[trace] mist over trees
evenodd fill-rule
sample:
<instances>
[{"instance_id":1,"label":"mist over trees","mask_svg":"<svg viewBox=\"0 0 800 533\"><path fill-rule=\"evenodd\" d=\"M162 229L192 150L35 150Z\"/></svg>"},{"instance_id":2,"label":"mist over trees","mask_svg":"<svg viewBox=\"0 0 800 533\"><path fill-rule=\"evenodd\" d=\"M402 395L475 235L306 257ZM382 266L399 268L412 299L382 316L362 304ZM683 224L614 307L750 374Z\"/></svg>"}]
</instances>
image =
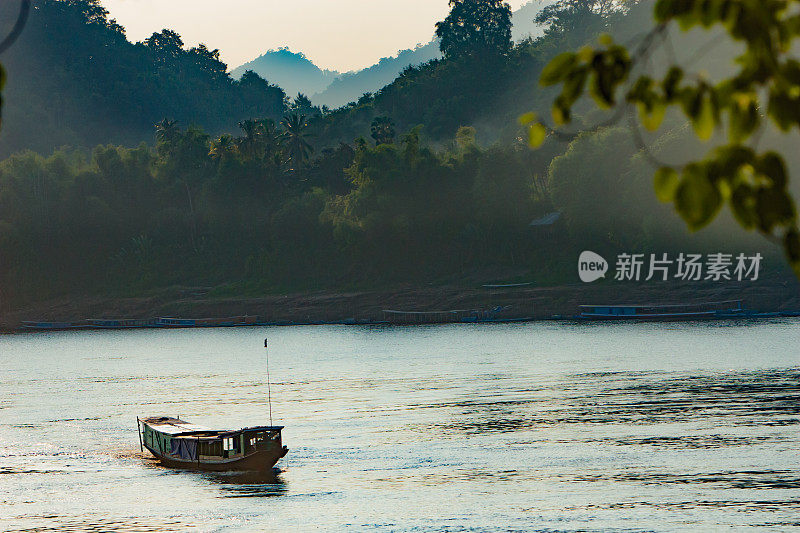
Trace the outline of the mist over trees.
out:
<instances>
[{"instance_id":1,"label":"mist over trees","mask_svg":"<svg viewBox=\"0 0 800 533\"><path fill-rule=\"evenodd\" d=\"M733 220L723 217L701 233L689 235L669 206L659 203L652 191L652 170L625 127L615 126L567 140L549 137L539 151L530 151L526 131L515 119L531 108L547 111L556 93L538 88L539 74L548 61L578 40L594 39L599 31L630 32L651 22L648 5L564 14L569 4L549 12L543 37L511 44L502 3L485 1L497 38L475 37L474 29L485 19L463 19L474 27L455 40L461 50L405 71L389 85L337 110L316 107L305 94L290 97L254 73L245 73L237 83L227 76L215 52L199 46L186 51L178 35L165 29L142 43L128 44L122 31L93 0L35 0L43 11L29 38L37 35L45 43L20 45L9 72L40 106L47 89L64 111L43 113L41 123L19 123L43 112L9 95L6 114L18 117L2 131L3 143L29 143L39 151L18 151L0 164L0 304L11 305L73 294L138 295L175 285L213 287L212 296L429 283L481 283L517 279L545 284L575 282L566 268L583 248L603 252L769 251L760 239L731 231ZM685 122L668 116L666 133L647 139L662 157L687 156L697 147ZM64 16L75 44L67 44L58 69L54 38L44 39L42 22ZM580 127L601 120L589 106L575 107L573 120ZM96 116L78 116L89 98L100 111ZM557 211L562 215L554 225L530 224ZM117 127L128 120L140 134L121 134ZM95 141L95 148L49 148L54 144L83 145ZM689 54L698 42L691 37L678 52ZM30 86L31 75L56 70ZM34 55L35 66L20 67L20 60ZM585 17L566 26L568 16Z\"/></svg>"}]
</instances>

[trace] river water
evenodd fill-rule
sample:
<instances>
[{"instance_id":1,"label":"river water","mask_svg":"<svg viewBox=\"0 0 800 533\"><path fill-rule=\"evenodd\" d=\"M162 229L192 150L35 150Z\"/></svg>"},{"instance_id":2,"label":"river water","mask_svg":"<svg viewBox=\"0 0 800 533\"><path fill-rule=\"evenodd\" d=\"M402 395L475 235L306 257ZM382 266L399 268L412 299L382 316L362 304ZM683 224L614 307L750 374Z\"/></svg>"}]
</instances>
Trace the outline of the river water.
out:
<instances>
[{"instance_id":1,"label":"river water","mask_svg":"<svg viewBox=\"0 0 800 533\"><path fill-rule=\"evenodd\" d=\"M661 324L589 324L549 323L420 327L321 327L83 332L0 336L0 530L7 531L483 531L615 531L786 530L800 523L800 322L787 319L745 323ZM268 337L274 423L284 425L284 443L291 449L273 476L210 474L166 470L139 451L135 416L176 415L202 425L235 428L269 423L263 338Z\"/></svg>"}]
</instances>

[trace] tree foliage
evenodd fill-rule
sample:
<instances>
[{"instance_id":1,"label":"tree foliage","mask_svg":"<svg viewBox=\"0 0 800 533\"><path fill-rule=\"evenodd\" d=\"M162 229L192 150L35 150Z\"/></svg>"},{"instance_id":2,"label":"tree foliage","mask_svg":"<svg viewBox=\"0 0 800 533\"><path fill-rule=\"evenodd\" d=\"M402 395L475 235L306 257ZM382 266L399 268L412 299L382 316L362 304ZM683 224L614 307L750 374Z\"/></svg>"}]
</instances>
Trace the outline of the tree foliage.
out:
<instances>
[{"instance_id":1,"label":"tree foliage","mask_svg":"<svg viewBox=\"0 0 800 533\"><path fill-rule=\"evenodd\" d=\"M390 144L394 142L394 138L396 134L394 122L388 117L376 117L372 122L370 130L371 136L375 141L377 145L384 144Z\"/></svg>"},{"instance_id":2,"label":"tree foliage","mask_svg":"<svg viewBox=\"0 0 800 533\"><path fill-rule=\"evenodd\" d=\"M297 171L301 169L310 155L313 151L313 146L308 142L311 135L308 131L308 123L305 115L292 114L285 117L281 123L284 130L282 135L284 144L287 148L287 154L292 165L292 170Z\"/></svg>"},{"instance_id":3,"label":"tree foliage","mask_svg":"<svg viewBox=\"0 0 800 533\"><path fill-rule=\"evenodd\" d=\"M654 179L657 197L672 204L691 229L702 228L715 218L724 204L728 205L741 226L781 240L788 259L800 275L800 237L795 206L788 189L789 175L782 155L772 150L758 151L757 139L768 121L787 133L800 125L800 62L792 56L792 48L800 34L800 16L797 12L798 2L791 0L657 0L654 4L655 27L630 49L613 41L607 34L600 38L600 47L585 47L577 52L564 52L553 59L541 72L540 81L543 86L560 85L562 89L552 105L552 117L556 127L570 123L573 106L587 92L600 108L636 107L641 122L649 131L658 129L670 107L684 113L700 140L709 140L716 131L724 131L728 141L714 148L702 159L679 166L660 161L642 145L649 158L659 167ZM665 41L669 27L674 24L684 31L694 28L720 29L731 39L744 45L736 61L737 71L717 82L673 64L661 78L647 73L645 67L654 47ZM530 127L532 145L543 140L541 124L529 115L522 119Z\"/></svg>"},{"instance_id":4,"label":"tree foliage","mask_svg":"<svg viewBox=\"0 0 800 533\"><path fill-rule=\"evenodd\" d=\"M166 116L185 124L201 124L214 134L235 130L236 122L254 117L268 117L278 120L286 113L283 90L249 72L239 82L231 78L217 51L202 44L188 48L176 32L164 29L137 43L127 41L123 27L108 18L108 13L99 0L30 0L32 7L28 21L17 42L3 56L3 64L10 76L3 95L7 103L0 145L0 153L4 156L22 149L32 149L48 153L56 147L66 145L90 147L100 143L114 142L129 145L152 140L152 125ZM18 2L0 2L0 20L13 20L18 11Z\"/></svg>"},{"instance_id":5,"label":"tree foliage","mask_svg":"<svg viewBox=\"0 0 800 533\"><path fill-rule=\"evenodd\" d=\"M91 153L63 149L46 158L26 151L0 162L0 287L6 302L22 303L67 294L110 291L127 294L172 285L213 285L234 281L271 289L327 288L342 283L382 283L449 275L476 265L524 265L542 242L527 232L527 222L549 208L548 200L534 199L532 167L546 173L546 164L521 145L484 150L474 144L435 151L421 140L419 128L405 133L397 143L375 145L362 141L319 151L297 169L287 133L295 119L276 127L270 120L243 121L240 134L213 138L197 127L183 128L171 119L158 123L156 147L97 146ZM511 198L514 208L501 207Z\"/></svg>"},{"instance_id":6,"label":"tree foliage","mask_svg":"<svg viewBox=\"0 0 800 533\"><path fill-rule=\"evenodd\" d=\"M453 58L467 56L504 55L510 51L512 45L511 34L511 10L508 4L500 0L449 0L451 11L445 20L436 24L436 34L440 41L440 49L445 58Z\"/></svg>"}]
</instances>

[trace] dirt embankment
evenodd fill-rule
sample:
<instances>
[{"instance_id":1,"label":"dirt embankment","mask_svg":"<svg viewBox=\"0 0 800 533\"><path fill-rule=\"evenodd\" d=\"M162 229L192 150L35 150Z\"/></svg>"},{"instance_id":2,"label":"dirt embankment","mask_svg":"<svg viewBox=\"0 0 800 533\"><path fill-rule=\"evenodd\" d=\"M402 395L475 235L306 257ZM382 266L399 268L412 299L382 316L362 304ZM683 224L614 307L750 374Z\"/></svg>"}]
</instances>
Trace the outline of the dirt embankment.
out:
<instances>
[{"instance_id":1,"label":"dirt embankment","mask_svg":"<svg viewBox=\"0 0 800 533\"><path fill-rule=\"evenodd\" d=\"M569 317L576 315L581 304L685 304L729 300L742 300L747 308L763 312L800 310L800 284L795 280L733 283L627 283L609 281L596 284L580 284L541 288L533 286L500 288L428 287L408 287L385 291L341 292L323 292L308 294L271 295L255 298L208 298L206 290L186 288L169 290L157 296L129 298L82 297L44 302L19 309L4 311L0 317L0 327L5 330L15 329L25 320L70 322L93 318L116 319L122 318L145 319L160 317L198 318L243 315L257 315L260 322L279 323L364 322L386 320L385 310L425 312L459 310L496 311L496 317L503 319L526 318L546 319L558 315ZM435 314L430 321L439 321Z\"/></svg>"}]
</instances>

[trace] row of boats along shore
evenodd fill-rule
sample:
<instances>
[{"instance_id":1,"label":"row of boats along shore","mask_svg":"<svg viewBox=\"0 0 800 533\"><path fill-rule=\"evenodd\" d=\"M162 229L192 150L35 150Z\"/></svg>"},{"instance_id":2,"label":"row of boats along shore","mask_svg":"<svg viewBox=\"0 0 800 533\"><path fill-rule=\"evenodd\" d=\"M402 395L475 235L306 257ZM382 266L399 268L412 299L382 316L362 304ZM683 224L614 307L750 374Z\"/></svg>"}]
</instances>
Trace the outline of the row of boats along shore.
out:
<instances>
[{"instance_id":1,"label":"row of boats along shore","mask_svg":"<svg viewBox=\"0 0 800 533\"><path fill-rule=\"evenodd\" d=\"M259 316L249 315L220 318L206 318L198 319L163 317L148 319L89 319L71 322L23 321L20 326L20 330L60 330L83 329L120 329L153 328L185 328L208 327L233 327L263 325L258 321Z\"/></svg>"},{"instance_id":2,"label":"row of boats along shore","mask_svg":"<svg viewBox=\"0 0 800 533\"><path fill-rule=\"evenodd\" d=\"M380 318L358 320L353 318L336 321L301 322L305 324L379 325L401 325L455 323L521 322L546 319L589 321L659 321L745 319L800 316L800 311L760 312L746 308L741 300L661 305L637 304L613 304L581 305L576 315L529 316L516 316L511 305L485 310L407 311L383 310ZM166 317L147 319L90 319L74 322L23 321L18 329L24 331L47 331L87 329L183 328L300 325L296 322L272 322L260 320L258 315L241 315L221 318L203 318L199 319Z\"/></svg>"}]
</instances>

